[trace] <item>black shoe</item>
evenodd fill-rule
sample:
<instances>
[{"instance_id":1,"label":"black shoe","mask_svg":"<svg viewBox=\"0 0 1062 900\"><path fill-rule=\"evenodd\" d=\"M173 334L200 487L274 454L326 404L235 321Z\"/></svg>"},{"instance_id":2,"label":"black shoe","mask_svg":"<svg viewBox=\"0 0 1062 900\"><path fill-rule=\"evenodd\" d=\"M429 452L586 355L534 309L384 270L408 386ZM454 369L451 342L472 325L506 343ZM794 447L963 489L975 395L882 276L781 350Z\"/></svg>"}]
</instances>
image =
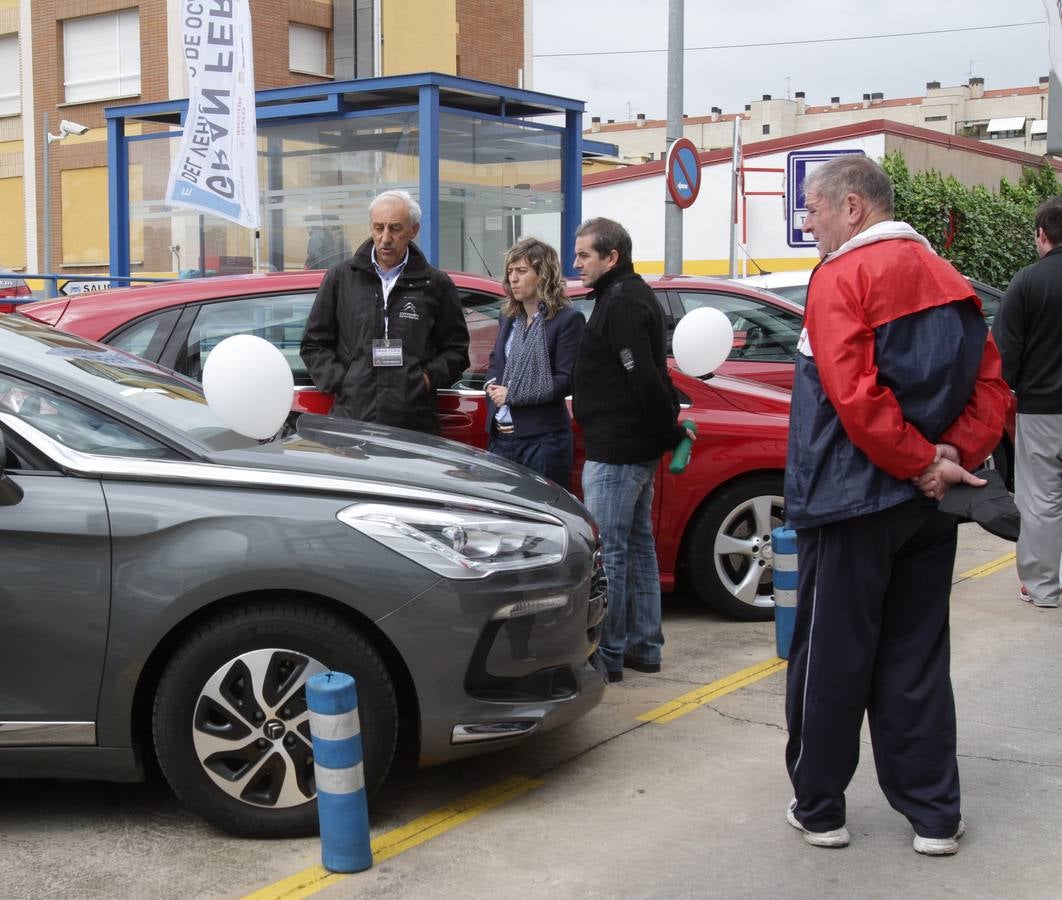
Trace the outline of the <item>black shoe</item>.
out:
<instances>
[{"instance_id":1,"label":"black shoe","mask_svg":"<svg viewBox=\"0 0 1062 900\"><path fill-rule=\"evenodd\" d=\"M622 670L606 670L606 679L607 683L623 682L623 674Z\"/></svg>"},{"instance_id":2,"label":"black shoe","mask_svg":"<svg viewBox=\"0 0 1062 900\"><path fill-rule=\"evenodd\" d=\"M625 656L623 662L623 667L644 673L659 673L661 669L661 663L648 663L639 661Z\"/></svg>"}]
</instances>

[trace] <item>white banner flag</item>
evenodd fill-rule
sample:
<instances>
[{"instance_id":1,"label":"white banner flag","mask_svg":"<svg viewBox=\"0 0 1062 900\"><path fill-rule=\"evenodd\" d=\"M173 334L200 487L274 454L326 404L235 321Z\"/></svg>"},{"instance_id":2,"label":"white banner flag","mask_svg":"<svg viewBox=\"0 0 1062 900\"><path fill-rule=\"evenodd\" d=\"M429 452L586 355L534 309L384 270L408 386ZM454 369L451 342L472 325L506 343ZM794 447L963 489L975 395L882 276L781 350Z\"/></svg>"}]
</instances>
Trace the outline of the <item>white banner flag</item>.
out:
<instances>
[{"instance_id":1,"label":"white banner flag","mask_svg":"<svg viewBox=\"0 0 1062 900\"><path fill-rule=\"evenodd\" d=\"M189 102L180 149L172 164L166 198L167 203L194 208L250 228L259 227L259 200L252 32L248 0L181 0L183 46L189 81Z\"/></svg>"},{"instance_id":2,"label":"white banner flag","mask_svg":"<svg viewBox=\"0 0 1062 900\"><path fill-rule=\"evenodd\" d=\"M1047 18L1049 37L1049 52L1051 68L1062 79L1062 0L1043 0Z\"/></svg>"}]
</instances>

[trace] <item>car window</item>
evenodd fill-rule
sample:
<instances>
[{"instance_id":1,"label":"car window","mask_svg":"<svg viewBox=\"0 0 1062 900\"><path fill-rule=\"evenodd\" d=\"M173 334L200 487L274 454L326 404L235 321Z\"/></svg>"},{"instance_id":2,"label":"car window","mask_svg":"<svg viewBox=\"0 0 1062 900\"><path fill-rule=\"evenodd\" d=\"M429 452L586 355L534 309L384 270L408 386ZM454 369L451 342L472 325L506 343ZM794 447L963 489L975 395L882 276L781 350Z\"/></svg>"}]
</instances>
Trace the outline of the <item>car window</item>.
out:
<instances>
[{"instance_id":1,"label":"car window","mask_svg":"<svg viewBox=\"0 0 1062 900\"><path fill-rule=\"evenodd\" d=\"M585 295L580 297L571 298L572 305L574 309L582 314L585 320L589 321L591 315L596 304L596 297ZM654 293L665 314L666 319L668 315L668 308L666 294L666 290L659 290ZM669 322L669 332L673 331L674 325Z\"/></svg>"},{"instance_id":2,"label":"car window","mask_svg":"<svg viewBox=\"0 0 1062 900\"><path fill-rule=\"evenodd\" d=\"M572 307L582 314L584 319L588 321L593 311L596 302L596 298L585 296L572 299ZM657 298L664 305L664 300L658 293Z\"/></svg>"},{"instance_id":3,"label":"car window","mask_svg":"<svg viewBox=\"0 0 1062 900\"><path fill-rule=\"evenodd\" d=\"M190 329L184 350L177 362L177 370L193 379L202 380L203 366L210 352L225 338L239 334L246 334L261 337L280 349L292 370L297 385L310 385L311 380L299 352L307 318L314 300L314 293L276 295L245 297L204 304L199 307L195 321Z\"/></svg>"},{"instance_id":4,"label":"car window","mask_svg":"<svg viewBox=\"0 0 1062 900\"><path fill-rule=\"evenodd\" d=\"M734 345L729 357L733 360L787 362L793 362L802 326L802 318L798 315L749 297L721 293L681 291L679 295L683 313L702 307L713 307L723 312L730 321L734 331Z\"/></svg>"},{"instance_id":5,"label":"car window","mask_svg":"<svg viewBox=\"0 0 1062 900\"><path fill-rule=\"evenodd\" d=\"M1001 297L983 286L975 285L974 289L981 301L983 314L989 327L991 327L1000 305Z\"/></svg>"},{"instance_id":6,"label":"car window","mask_svg":"<svg viewBox=\"0 0 1062 900\"><path fill-rule=\"evenodd\" d=\"M137 356L154 361L158 360L180 314L180 308L172 308L144 317L128 325L121 330L105 338L103 342Z\"/></svg>"},{"instance_id":7,"label":"car window","mask_svg":"<svg viewBox=\"0 0 1062 900\"><path fill-rule=\"evenodd\" d=\"M767 288L770 292L789 300L802 306L806 305L806 298L808 287L806 283L801 285L782 286Z\"/></svg>"},{"instance_id":8,"label":"car window","mask_svg":"<svg viewBox=\"0 0 1062 900\"><path fill-rule=\"evenodd\" d=\"M457 383L452 386L453 389L482 390L490 357L497 335L502 306L506 298L502 296L462 289L459 291L470 339L469 348L470 365Z\"/></svg>"},{"instance_id":9,"label":"car window","mask_svg":"<svg viewBox=\"0 0 1062 900\"><path fill-rule=\"evenodd\" d=\"M0 375L0 411L13 414L66 447L81 452L110 456L165 457L173 455L167 448L124 424L94 409L39 385Z\"/></svg>"}]
</instances>

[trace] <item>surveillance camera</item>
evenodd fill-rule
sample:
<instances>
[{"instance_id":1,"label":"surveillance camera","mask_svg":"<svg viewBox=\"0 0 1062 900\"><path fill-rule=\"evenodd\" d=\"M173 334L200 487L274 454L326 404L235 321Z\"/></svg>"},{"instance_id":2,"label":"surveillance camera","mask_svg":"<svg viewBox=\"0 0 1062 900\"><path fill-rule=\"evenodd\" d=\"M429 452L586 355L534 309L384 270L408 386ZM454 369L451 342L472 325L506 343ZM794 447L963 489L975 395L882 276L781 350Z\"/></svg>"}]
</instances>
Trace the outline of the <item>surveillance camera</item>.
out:
<instances>
[{"instance_id":1,"label":"surveillance camera","mask_svg":"<svg viewBox=\"0 0 1062 900\"><path fill-rule=\"evenodd\" d=\"M63 134L84 135L89 129L89 127L63 119L60 123L59 128L61 133Z\"/></svg>"}]
</instances>

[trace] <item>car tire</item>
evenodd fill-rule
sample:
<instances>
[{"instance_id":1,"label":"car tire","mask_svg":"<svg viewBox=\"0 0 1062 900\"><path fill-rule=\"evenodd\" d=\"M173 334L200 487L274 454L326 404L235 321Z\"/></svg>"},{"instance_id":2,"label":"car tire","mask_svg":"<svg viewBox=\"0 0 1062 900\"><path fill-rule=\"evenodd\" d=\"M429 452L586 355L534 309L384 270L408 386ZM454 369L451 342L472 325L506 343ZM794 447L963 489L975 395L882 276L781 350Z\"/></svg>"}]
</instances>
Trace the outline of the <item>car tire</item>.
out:
<instances>
[{"instance_id":1,"label":"car tire","mask_svg":"<svg viewBox=\"0 0 1062 900\"><path fill-rule=\"evenodd\" d=\"M366 788L371 793L383 782L394 756L398 726L398 708L393 683L379 654L354 626L331 612L301 603L268 603L242 606L212 618L187 636L166 665L154 697L153 732L157 757L165 777L181 802L208 821L231 834L255 838L295 837L316 833L318 826L305 682L315 672L333 670L353 675L356 683Z\"/></svg>"},{"instance_id":2,"label":"car tire","mask_svg":"<svg viewBox=\"0 0 1062 900\"><path fill-rule=\"evenodd\" d=\"M783 522L783 479L781 475L765 474L744 478L725 487L711 496L700 512L691 531L687 547L687 571L695 593L717 612L742 621L763 621L772 619L774 614L772 567L771 530Z\"/></svg>"}]
</instances>

